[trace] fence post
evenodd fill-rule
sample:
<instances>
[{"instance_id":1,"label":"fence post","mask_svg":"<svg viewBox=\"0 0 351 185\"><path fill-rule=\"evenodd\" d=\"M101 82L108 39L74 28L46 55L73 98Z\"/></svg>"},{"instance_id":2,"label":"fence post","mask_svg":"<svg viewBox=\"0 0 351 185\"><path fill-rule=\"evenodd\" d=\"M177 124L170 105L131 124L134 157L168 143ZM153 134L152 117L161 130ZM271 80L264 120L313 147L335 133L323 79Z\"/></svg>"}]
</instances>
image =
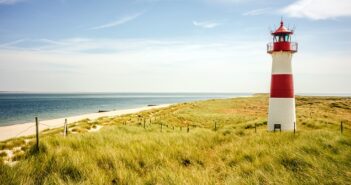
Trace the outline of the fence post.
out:
<instances>
[{"instance_id":1,"label":"fence post","mask_svg":"<svg viewBox=\"0 0 351 185\"><path fill-rule=\"evenodd\" d=\"M296 132L296 122L294 122L294 135Z\"/></svg>"},{"instance_id":2,"label":"fence post","mask_svg":"<svg viewBox=\"0 0 351 185\"><path fill-rule=\"evenodd\" d=\"M38 117L35 117L36 132L36 151L40 152L39 151L39 124Z\"/></svg>"},{"instance_id":3,"label":"fence post","mask_svg":"<svg viewBox=\"0 0 351 185\"><path fill-rule=\"evenodd\" d=\"M65 119L64 126L64 136L67 136L67 119Z\"/></svg>"},{"instance_id":4,"label":"fence post","mask_svg":"<svg viewBox=\"0 0 351 185\"><path fill-rule=\"evenodd\" d=\"M187 132L189 132L190 128L189 127L189 123L187 126Z\"/></svg>"},{"instance_id":5,"label":"fence post","mask_svg":"<svg viewBox=\"0 0 351 185\"><path fill-rule=\"evenodd\" d=\"M217 131L217 123L215 121L215 126L214 130Z\"/></svg>"},{"instance_id":6,"label":"fence post","mask_svg":"<svg viewBox=\"0 0 351 185\"><path fill-rule=\"evenodd\" d=\"M343 133L343 122L341 120L340 129L342 135Z\"/></svg>"},{"instance_id":7,"label":"fence post","mask_svg":"<svg viewBox=\"0 0 351 185\"><path fill-rule=\"evenodd\" d=\"M255 133L257 133L257 127L256 122L254 125L255 129Z\"/></svg>"}]
</instances>

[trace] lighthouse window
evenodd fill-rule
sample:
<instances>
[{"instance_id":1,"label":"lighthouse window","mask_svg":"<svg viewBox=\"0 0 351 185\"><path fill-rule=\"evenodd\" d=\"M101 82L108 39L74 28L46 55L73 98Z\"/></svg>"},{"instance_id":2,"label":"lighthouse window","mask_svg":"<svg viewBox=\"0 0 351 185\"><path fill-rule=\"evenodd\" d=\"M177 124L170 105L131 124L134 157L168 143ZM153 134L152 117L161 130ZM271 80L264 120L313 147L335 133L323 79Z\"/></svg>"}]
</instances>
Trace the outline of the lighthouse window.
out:
<instances>
[{"instance_id":1,"label":"lighthouse window","mask_svg":"<svg viewBox=\"0 0 351 185\"><path fill-rule=\"evenodd\" d=\"M289 35L285 35L285 41L288 42L289 40Z\"/></svg>"},{"instance_id":2,"label":"lighthouse window","mask_svg":"<svg viewBox=\"0 0 351 185\"><path fill-rule=\"evenodd\" d=\"M275 36L274 38L274 42L280 41L279 40L279 36Z\"/></svg>"},{"instance_id":3,"label":"lighthouse window","mask_svg":"<svg viewBox=\"0 0 351 185\"><path fill-rule=\"evenodd\" d=\"M279 37L279 42L283 42L284 41L284 37L282 36Z\"/></svg>"}]
</instances>

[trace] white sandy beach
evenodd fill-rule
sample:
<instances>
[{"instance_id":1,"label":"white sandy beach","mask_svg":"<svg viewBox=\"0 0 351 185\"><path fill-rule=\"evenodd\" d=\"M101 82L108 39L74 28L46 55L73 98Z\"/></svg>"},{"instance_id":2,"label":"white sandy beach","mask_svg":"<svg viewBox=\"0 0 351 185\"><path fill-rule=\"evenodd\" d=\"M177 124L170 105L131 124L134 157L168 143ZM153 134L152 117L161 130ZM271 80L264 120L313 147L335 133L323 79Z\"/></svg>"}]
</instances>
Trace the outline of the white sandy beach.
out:
<instances>
[{"instance_id":1,"label":"white sandy beach","mask_svg":"<svg viewBox=\"0 0 351 185\"><path fill-rule=\"evenodd\" d=\"M144 107L129 109L119 110L107 112L97 113L93 113L63 118L48 120L39 120L40 125L39 127L39 131L41 131L49 128L50 129L52 128L63 127L65 119L67 119L68 123L72 123L81 120L85 119L89 119L94 120L101 117L106 117L117 116L126 114L135 113L142 111L153 109L162 108L170 106L172 104L165 104L161 105ZM34 122L30 122L28 123L18 124L0 127L0 141L1 141L16 137L32 135L35 134L35 124Z\"/></svg>"}]
</instances>

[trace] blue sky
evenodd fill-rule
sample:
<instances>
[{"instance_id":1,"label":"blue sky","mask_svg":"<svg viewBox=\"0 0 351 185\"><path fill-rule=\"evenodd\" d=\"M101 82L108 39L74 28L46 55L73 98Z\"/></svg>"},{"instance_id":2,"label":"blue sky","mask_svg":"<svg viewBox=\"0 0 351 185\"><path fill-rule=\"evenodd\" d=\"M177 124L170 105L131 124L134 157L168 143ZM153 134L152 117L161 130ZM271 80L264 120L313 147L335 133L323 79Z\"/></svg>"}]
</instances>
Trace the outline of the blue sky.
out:
<instances>
[{"instance_id":1,"label":"blue sky","mask_svg":"<svg viewBox=\"0 0 351 185\"><path fill-rule=\"evenodd\" d=\"M299 43L299 51L293 58L295 88L297 93L351 93L351 65L350 61L351 49L351 2L347 0L290 0L284 1L268 0L264 1L244 0L132 0L128 1L110 0L0 0L0 91L18 91L103 92L107 91L126 92L269 92L271 65L271 58L266 52L266 44L272 40L269 31L277 27L282 16L287 26L295 29L294 40Z\"/></svg>"}]
</instances>

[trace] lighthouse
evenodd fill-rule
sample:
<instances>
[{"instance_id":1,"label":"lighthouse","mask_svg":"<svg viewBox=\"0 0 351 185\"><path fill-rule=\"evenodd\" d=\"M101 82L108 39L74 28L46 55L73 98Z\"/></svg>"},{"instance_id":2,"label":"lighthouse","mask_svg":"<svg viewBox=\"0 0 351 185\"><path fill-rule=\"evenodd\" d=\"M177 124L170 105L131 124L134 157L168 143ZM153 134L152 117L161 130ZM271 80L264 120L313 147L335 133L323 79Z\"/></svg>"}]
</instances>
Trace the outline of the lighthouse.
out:
<instances>
[{"instance_id":1,"label":"lighthouse","mask_svg":"<svg viewBox=\"0 0 351 185\"><path fill-rule=\"evenodd\" d=\"M296 42L291 42L291 37L294 31L289 29L284 26L284 23L281 19L280 26L275 31L270 34L273 36L273 42L267 44L267 53L271 54L272 58L272 70L271 83L269 103L268 118L268 130L271 131L278 129L282 131L293 131L296 127L295 99L294 92L293 78L292 63L291 63L293 54L297 52L297 48L298 46Z\"/></svg>"}]
</instances>

